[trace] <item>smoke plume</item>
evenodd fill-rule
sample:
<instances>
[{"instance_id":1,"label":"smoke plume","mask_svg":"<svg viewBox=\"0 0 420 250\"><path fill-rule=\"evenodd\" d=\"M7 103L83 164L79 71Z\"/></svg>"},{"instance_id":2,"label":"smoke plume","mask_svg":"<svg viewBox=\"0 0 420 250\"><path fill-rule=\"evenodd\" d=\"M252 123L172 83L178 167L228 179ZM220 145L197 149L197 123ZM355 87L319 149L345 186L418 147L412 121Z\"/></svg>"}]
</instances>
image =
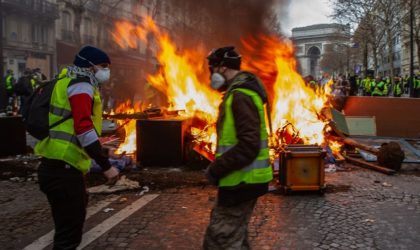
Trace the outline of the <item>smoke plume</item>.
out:
<instances>
[{"instance_id":1,"label":"smoke plume","mask_svg":"<svg viewBox=\"0 0 420 250\"><path fill-rule=\"evenodd\" d=\"M212 47L230 44L239 45L241 38L252 35L275 33L280 33L279 14L282 14L282 3L290 0L214 0L210 1L206 0L184 0L182 1L174 1L175 3L182 12L183 18L190 21L188 23L193 26L192 29L185 28L184 32L177 33L182 37L183 43L186 47L193 46L199 40L205 43L206 47ZM199 31L192 34L192 30Z\"/></svg>"}]
</instances>

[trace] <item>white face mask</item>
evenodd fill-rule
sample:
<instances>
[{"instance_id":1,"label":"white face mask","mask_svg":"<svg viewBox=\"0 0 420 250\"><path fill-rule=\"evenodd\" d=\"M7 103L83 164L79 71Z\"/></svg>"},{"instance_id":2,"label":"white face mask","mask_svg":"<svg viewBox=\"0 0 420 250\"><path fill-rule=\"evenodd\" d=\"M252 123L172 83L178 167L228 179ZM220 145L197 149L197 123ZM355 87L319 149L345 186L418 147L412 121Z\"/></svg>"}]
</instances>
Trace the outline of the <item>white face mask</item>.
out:
<instances>
[{"instance_id":1,"label":"white face mask","mask_svg":"<svg viewBox=\"0 0 420 250\"><path fill-rule=\"evenodd\" d=\"M226 82L226 79L219 73L213 73L211 76L211 88L218 90L224 86Z\"/></svg>"},{"instance_id":2,"label":"white face mask","mask_svg":"<svg viewBox=\"0 0 420 250\"><path fill-rule=\"evenodd\" d=\"M95 74L95 78L97 79L99 83L102 83L108 81L110 78L110 69L108 68L98 68Z\"/></svg>"},{"instance_id":3,"label":"white face mask","mask_svg":"<svg viewBox=\"0 0 420 250\"><path fill-rule=\"evenodd\" d=\"M42 77L41 73L37 72L37 74L36 72L34 76L37 80L41 80L42 78Z\"/></svg>"}]
</instances>

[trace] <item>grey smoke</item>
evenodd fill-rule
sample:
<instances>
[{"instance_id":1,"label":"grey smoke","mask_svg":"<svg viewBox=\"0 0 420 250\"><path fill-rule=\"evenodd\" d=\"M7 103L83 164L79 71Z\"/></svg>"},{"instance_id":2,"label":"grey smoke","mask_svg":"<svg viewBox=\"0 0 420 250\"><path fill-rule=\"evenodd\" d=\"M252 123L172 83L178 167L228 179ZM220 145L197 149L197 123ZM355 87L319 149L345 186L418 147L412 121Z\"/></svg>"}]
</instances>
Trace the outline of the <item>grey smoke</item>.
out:
<instances>
[{"instance_id":1,"label":"grey smoke","mask_svg":"<svg viewBox=\"0 0 420 250\"><path fill-rule=\"evenodd\" d=\"M236 45L240 44L240 39L247 36L271 33L280 31L280 24L278 20L287 14L287 7L291 0L199 0L184 0L177 3L182 3L181 7L192 21L199 17L205 18L205 22L204 32L196 36L192 36L191 32L187 32L179 34L181 36L185 46L189 47L195 43L194 39L203 39L206 45L211 47L230 44Z\"/></svg>"}]
</instances>

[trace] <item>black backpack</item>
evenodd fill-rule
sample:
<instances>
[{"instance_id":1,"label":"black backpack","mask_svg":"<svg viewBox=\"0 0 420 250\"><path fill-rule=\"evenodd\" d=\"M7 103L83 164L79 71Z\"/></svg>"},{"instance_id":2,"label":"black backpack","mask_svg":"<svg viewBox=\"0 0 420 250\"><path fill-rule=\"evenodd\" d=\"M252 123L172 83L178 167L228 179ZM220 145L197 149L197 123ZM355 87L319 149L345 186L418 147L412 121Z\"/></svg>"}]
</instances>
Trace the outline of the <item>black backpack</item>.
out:
<instances>
[{"instance_id":1,"label":"black backpack","mask_svg":"<svg viewBox=\"0 0 420 250\"><path fill-rule=\"evenodd\" d=\"M49 119L50 103L53 90L56 83L59 79L53 79L53 80L42 83L39 87L35 89L26 102L26 108L23 113L23 119L25 123L27 131L31 135L37 139L41 140L49 136L49 130L54 127L71 118L71 114L64 117L60 120L49 126Z\"/></svg>"}]
</instances>

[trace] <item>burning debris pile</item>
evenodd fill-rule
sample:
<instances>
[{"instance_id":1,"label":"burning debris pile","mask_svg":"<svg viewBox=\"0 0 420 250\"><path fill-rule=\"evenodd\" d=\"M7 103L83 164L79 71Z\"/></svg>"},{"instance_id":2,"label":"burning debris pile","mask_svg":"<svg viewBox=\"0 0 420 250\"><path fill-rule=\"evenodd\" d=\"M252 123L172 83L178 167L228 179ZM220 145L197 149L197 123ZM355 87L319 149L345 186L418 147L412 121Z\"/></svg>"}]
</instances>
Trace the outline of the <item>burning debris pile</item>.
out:
<instances>
[{"instance_id":1,"label":"burning debris pile","mask_svg":"<svg viewBox=\"0 0 420 250\"><path fill-rule=\"evenodd\" d=\"M136 144L135 119L147 119L154 116L160 119L166 119L176 117L191 120L187 133L192 143L209 158L212 158L216 145L215 123L218 115L218 107L221 101L221 94L211 89L208 83L209 75L205 59L208 50L201 46L190 49L180 50L167 34L156 25L152 18L147 17L142 24L138 25L122 21L116 23L115 31L112 35L116 43L123 48L136 47L138 42L150 43L153 36L158 60L160 68L156 73L147 76L147 81L167 98L167 106L152 110L142 109L140 104L131 105L127 103L120 105L115 111L114 118L129 118L120 121L119 125L124 127L126 136L124 141L117 150L117 154L134 153L137 148ZM261 78L267 90L271 107L267 107L267 115L271 120L271 135L270 142L274 159L278 156L285 146L292 144L316 145L326 148L331 149L338 158L342 158L339 153L344 142L330 135L334 131L331 125L331 119L328 115L328 111L331 106L332 81L315 88L308 86L297 71L293 44L287 39L274 35L266 35L262 34L258 36L243 38L241 42L243 62L242 69L256 74Z\"/></svg>"}]
</instances>

